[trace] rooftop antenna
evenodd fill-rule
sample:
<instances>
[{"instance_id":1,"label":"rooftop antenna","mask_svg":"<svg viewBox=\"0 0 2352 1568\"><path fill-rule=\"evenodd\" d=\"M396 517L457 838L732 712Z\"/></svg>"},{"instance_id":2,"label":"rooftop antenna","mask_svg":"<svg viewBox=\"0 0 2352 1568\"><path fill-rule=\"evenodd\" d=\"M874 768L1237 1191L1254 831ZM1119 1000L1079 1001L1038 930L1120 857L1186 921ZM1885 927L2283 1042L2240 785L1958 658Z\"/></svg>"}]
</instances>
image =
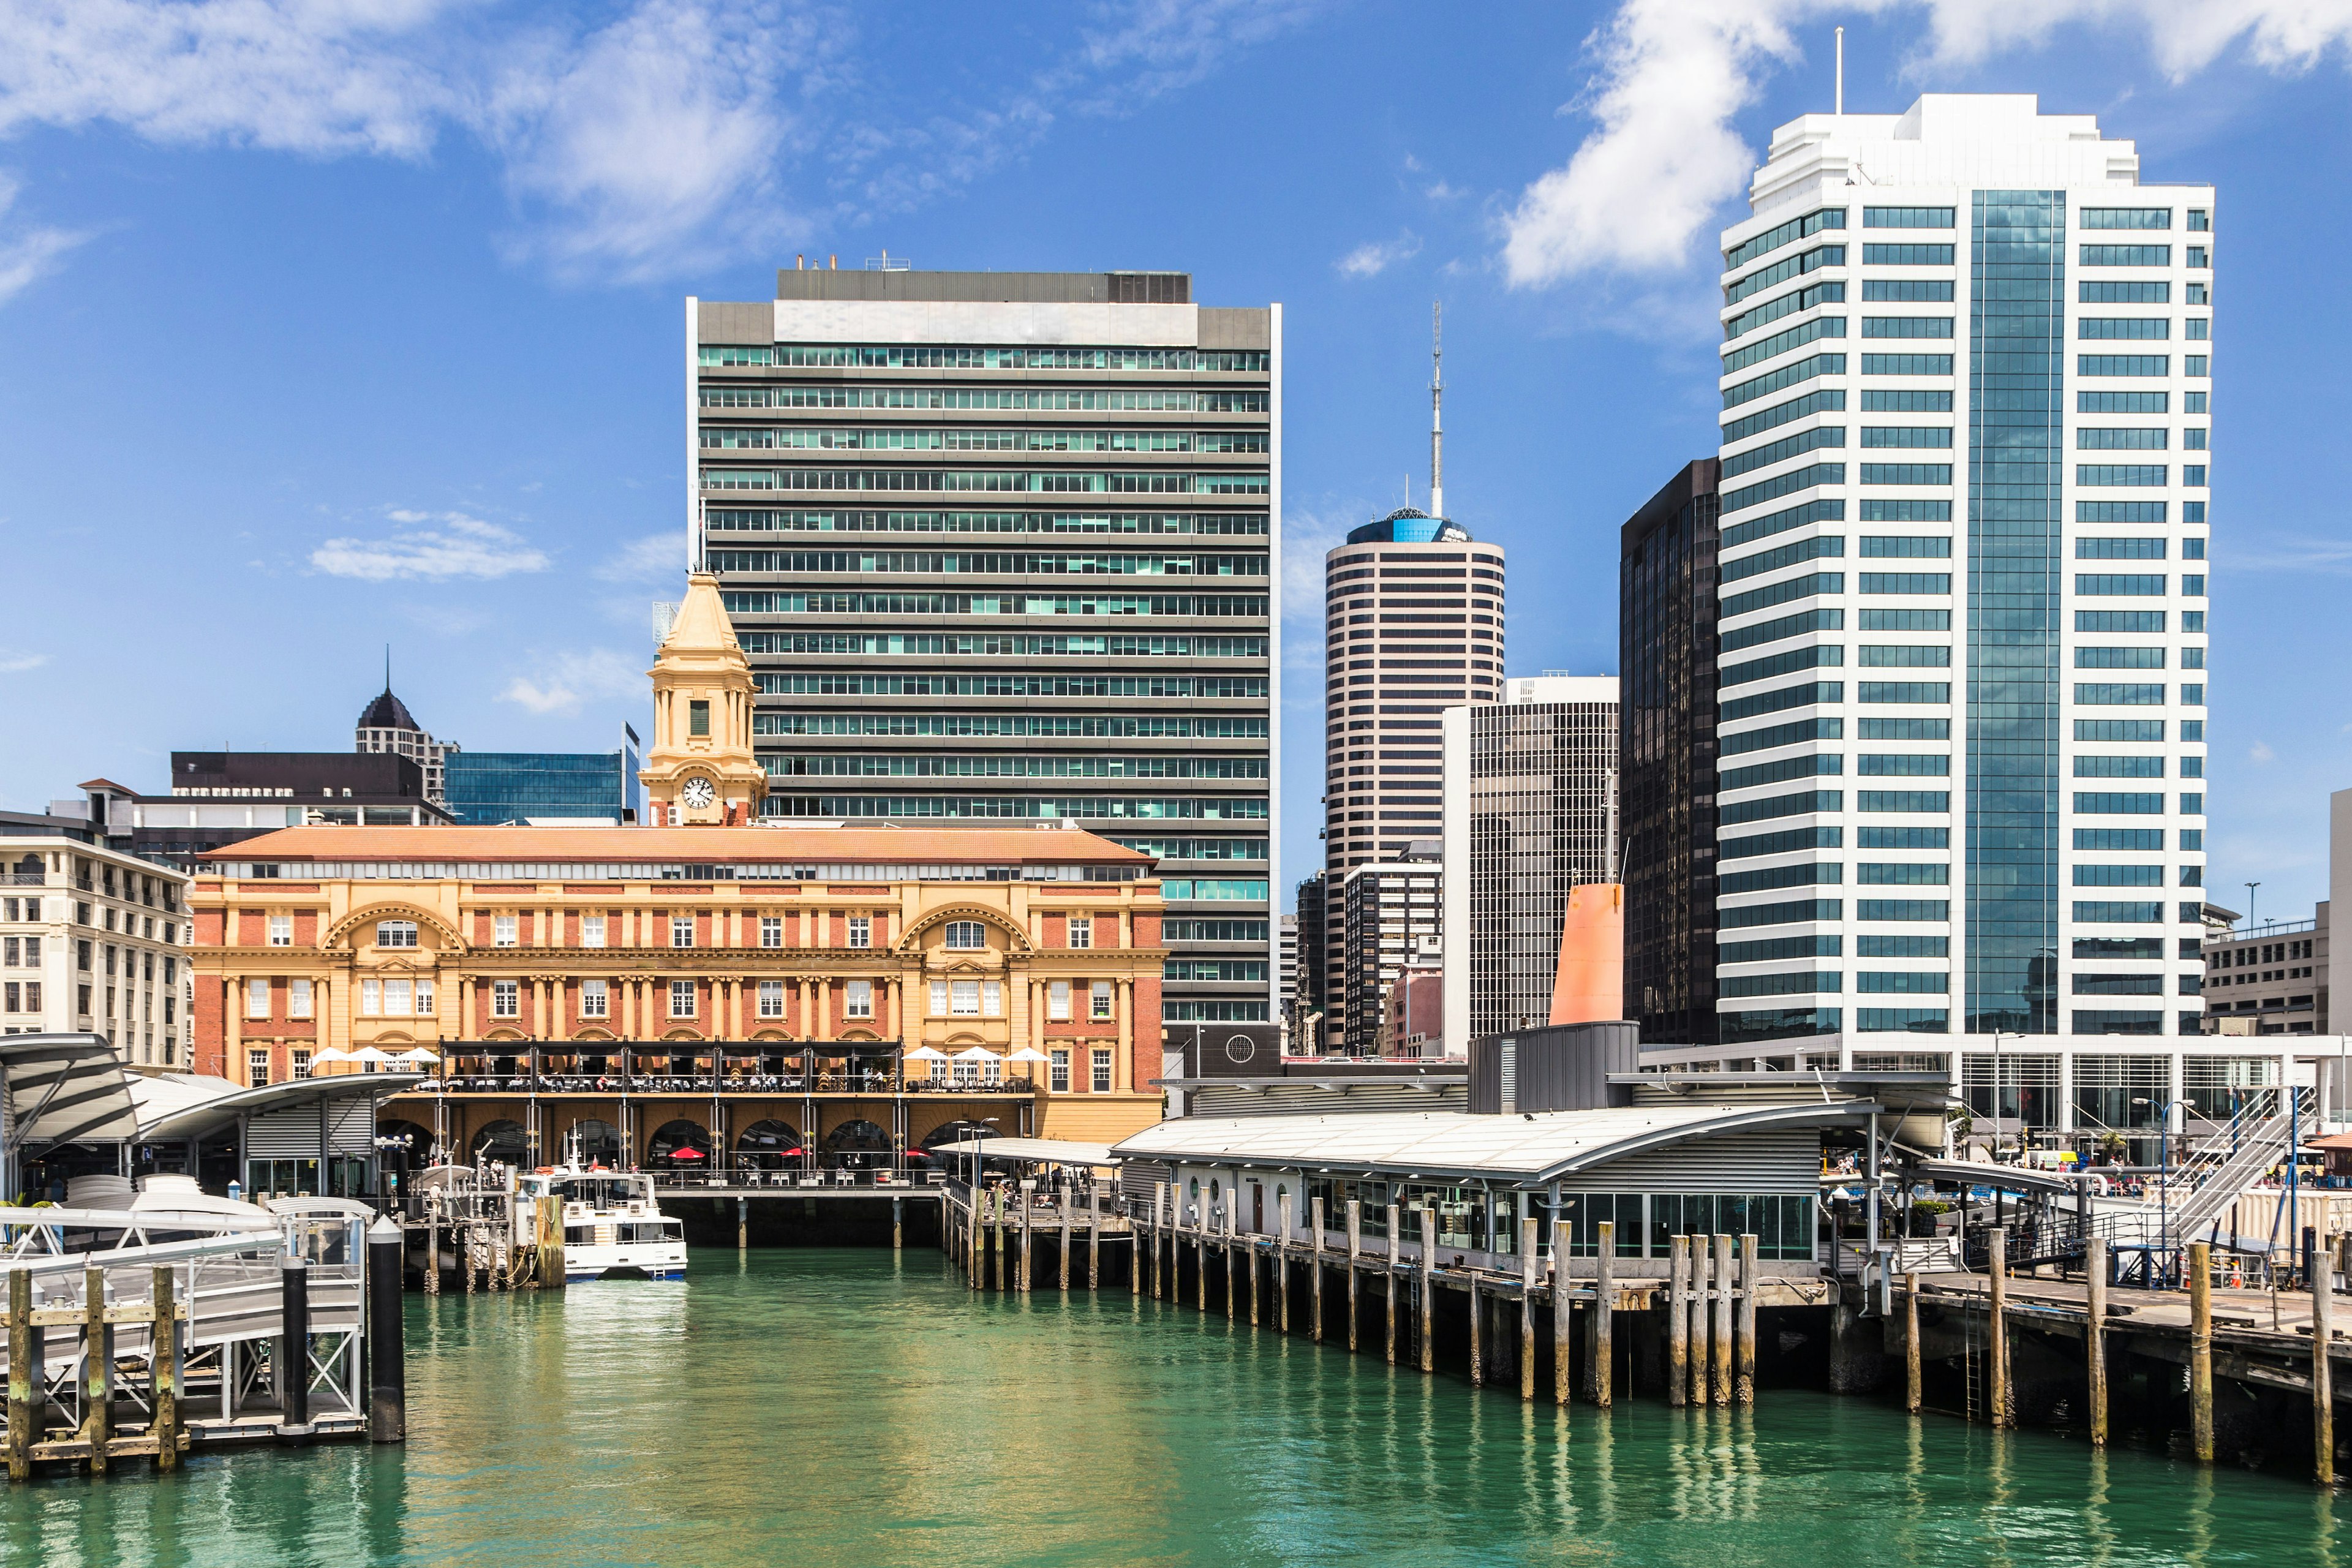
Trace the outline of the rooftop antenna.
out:
<instances>
[{"instance_id":1,"label":"rooftop antenna","mask_svg":"<svg viewBox=\"0 0 2352 1568\"><path fill-rule=\"evenodd\" d=\"M390 645L387 643L385 649L385 683L384 689L388 692L392 689L390 675L391 668L391 657Z\"/></svg>"},{"instance_id":2,"label":"rooftop antenna","mask_svg":"<svg viewBox=\"0 0 2352 1568\"><path fill-rule=\"evenodd\" d=\"M1841 26L1835 28L1835 71L1834 112L1842 117L1843 111L1843 69L1844 58L1843 39L1844 28Z\"/></svg>"},{"instance_id":3,"label":"rooftop antenna","mask_svg":"<svg viewBox=\"0 0 2352 1568\"><path fill-rule=\"evenodd\" d=\"M1444 518L1442 450L1442 302L1433 302L1433 374L1432 480L1430 514L1435 518Z\"/></svg>"}]
</instances>

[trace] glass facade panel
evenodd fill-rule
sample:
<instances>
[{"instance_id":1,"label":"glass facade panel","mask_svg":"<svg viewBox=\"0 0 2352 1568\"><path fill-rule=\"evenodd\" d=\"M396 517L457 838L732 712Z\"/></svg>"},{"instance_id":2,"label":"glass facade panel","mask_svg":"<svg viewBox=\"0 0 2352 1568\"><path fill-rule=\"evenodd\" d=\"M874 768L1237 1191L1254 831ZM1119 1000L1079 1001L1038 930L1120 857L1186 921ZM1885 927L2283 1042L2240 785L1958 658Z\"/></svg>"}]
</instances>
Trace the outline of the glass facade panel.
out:
<instances>
[{"instance_id":1,"label":"glass facade panel","mask_svg":"<svg viewBox=\"0 0 2352 1568\"><path fill-rule=\"evenodd\" d=\"M2056 191L1979 191L1973 198L1971 248L1968 741L1966 1016L1969 1031L2055 1032L2057 973L2060 647L2063 538L2065 195Z\"/></svg>"}]
</instances>

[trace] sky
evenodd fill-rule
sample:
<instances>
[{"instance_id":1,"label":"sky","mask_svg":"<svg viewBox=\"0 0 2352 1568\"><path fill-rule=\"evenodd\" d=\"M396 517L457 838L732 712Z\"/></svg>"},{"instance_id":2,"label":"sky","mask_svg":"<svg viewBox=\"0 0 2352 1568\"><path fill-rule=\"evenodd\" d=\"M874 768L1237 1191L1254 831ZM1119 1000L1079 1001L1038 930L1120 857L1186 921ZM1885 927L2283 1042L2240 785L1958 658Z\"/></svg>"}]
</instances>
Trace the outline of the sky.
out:
<instances>
[{"instance_id":1,"label":"sky","mask_svg":"<svg viewBox=\"0 0 2352 1568\"><path fill-rule=\"evenodd\" d=\"M433 732L477 750L605 750L646 705L650 603L679 591L685 541L683 298L764 300L793 257L905 257L928 268L1190 270L1202 303L1286 307L1285 888L1319 865L1320 555L1348 528L1426 494L1429 305L1445 305L1448 512L1509 552L1510 672L1615 673L1617 526L1687 460L1715 449L1716 231L1743 212L1746 180L1776 124L1832 104L1832 26L1847 26L1847 107L1897 113L1923 90L2027 92L2139 144L2144 181L2212 181L2218 196L2210 895L2296 919L2326 892L2327 792L2352 783L2352 640L2348 638L2352 289L2320 286L2352 255L2352 0L1627 0L1612 5L1445 6L1307 0L873 6L677 0L555 6L467 0L0 0L0 806L31 810L91 775L161 789L173 748L342 749L392 648L394 687Z\"/></svg>"}]
</instances>

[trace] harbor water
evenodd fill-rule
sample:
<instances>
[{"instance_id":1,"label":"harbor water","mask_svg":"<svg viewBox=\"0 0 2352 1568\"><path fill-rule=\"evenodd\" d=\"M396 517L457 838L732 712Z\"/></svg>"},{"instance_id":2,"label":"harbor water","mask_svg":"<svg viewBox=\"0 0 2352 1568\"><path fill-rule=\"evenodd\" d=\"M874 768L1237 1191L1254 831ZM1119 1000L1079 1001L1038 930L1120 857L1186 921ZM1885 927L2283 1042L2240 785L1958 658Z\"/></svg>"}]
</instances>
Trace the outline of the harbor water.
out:
<instances>
[{"instance_id":1,"label":"harbor water","mask_svg":"<svg viewBox=\"0 0 2352 1568\"><path fill-rule=\"evenodd\" d=\"M969 1292L936 1251L697 1250L685 1285L605 1283L541 1294L408 1299L409 1443L195 1457L181 1474L42 1479L0 1498L0 1561L54 1568L153 1564L844 1564L1822 1563L2326 1564L2347 1553L2345 1504L2298 1480L2029 1432L2003 1434L1864 1399L1767 1389L1754 1413L1687 1412L1637 1399L1605 1415L1518 1399L1116 1290L1013 1297Z\"/></svg>"}]
</instances>

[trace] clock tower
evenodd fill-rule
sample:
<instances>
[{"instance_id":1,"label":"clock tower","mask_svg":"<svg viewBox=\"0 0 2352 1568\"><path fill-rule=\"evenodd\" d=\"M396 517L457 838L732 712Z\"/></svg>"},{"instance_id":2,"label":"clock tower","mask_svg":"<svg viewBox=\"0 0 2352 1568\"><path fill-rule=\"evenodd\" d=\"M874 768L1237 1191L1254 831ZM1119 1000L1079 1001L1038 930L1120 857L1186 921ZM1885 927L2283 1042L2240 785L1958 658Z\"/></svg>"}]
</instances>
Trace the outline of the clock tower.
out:
<instances>
[{"instance_id":1,"label":"clock tower","mask_svg":"<svg viewBox=\"0 0 2352 1568\"><path fill-rule=\"evenodd\" d=\"M754 755L751 736L755 683L724 608L715 575L700 571L690 575L687 593L650 673L654 689L653 737L640 774L646 795L646 821L654 826L748 824L757 818L766 795L766 774Z\"/></svg>"}]
</instances>

